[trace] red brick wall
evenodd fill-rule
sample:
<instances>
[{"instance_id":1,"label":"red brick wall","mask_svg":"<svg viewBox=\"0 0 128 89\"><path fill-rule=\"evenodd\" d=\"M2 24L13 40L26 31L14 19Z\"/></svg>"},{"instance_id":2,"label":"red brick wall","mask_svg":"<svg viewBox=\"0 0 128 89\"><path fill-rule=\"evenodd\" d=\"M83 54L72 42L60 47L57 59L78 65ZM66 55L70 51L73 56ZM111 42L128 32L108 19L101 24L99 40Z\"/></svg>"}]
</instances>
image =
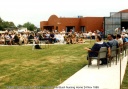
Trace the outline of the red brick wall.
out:
<instances>
[{"instance_id":1,"label":"red brick wall","mask_svg":"<svg viewBox=\"0 0 128 89\"><path fill-rule=\"evenodd\" d=\"M103 17L87 17L86 16L85 21L86 30L89 31L102 30L103 30L103 19L104 21Z\"/></svg>"},{"instance_id":2,"label":"red brick wall","mask_svg":"<svg viewBox=\"0 0 128 89\"><path fill-rule=\"evenodd\" d=\"M85 26L86 27L86 31L90 31L91 30L92 31L99 30L103 29L103 17L91 17L77 18L59 18L55 15L52 15L52 17L51 15L48 21L49 22L43 21L41 22L40 25L42 31L44 29L42 27L46 25L50 26L54 26L54 31L58 25L58 31L62 31L62 29L65 29L66 31L66 26L75 26L75 31L80 31L80 26Z\"/></svg>"},{"instance_id":3,"label":"red brick wall","mask_svg":"<svg viewBox=\"0 0 128 89\"><path fill-rule=\"evenodd\" d=\"M51 25L57 25L57 23L59 19L56 15L52 15L52 17L51 15L48 21L48 24Z\"/></svg>"},{"instance_id":4,"label":"red brick wall","mask_svg":"<svg viewBox=\"0 0 128 89\"><path fill-rule=\"evenodd\" d=\"M44 28L42 27L48 25L48 21L41 21L40 24L40 29L43 30Z\"/></svg>"},{"instance_id":5,"label":"red brick wall","mask_svg":"<svg viewBox=\"0 0 128 89\"><path fill-rule=\"evenodd\" d=\"M78 31L80 28L79 29L80 25L80 19L78 18L60 18L60 22L61 24L59 26L59 31L62 31L60 30L65 29L66 31L66 26L75 26L75 31Z\"/></svg>"},{"instance_id":6,"label":"red brick wall","mask_svg":"<svg viewBox=\"0 0 128 89\"><path fill-rule=\"evenodd\" d=\"M126 10L118 11L124 13L128 13L128 9L124 9Z\"/></svg>"}]
</instances>

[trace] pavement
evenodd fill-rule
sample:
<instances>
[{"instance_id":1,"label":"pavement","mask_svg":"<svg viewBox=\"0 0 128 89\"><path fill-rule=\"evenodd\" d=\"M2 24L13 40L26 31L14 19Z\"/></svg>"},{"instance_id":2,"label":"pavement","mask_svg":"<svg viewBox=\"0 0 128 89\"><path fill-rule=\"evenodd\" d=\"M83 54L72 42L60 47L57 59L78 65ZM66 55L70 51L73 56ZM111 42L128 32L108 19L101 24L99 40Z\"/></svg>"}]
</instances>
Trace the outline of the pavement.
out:
<instances>
[{"instance_id":1,"label":"pavement","mask_svg":"<svg viewBox=\"0 0 128 89\"><path fill-rule=\"evenodd\" d=\"M120 61L118 61L117 65L112 63L111 67L106 65L100 65L100 66L99 70L96 64L96 60L93 60L92 63L92 65L88 67L87 65L73 75L61 84L56 87L55 89L120 89ZM123 79L125 73L126 65L127 67L128 56L127 56L123 58L121 62L121 81L122 83Z\"/></svg>"}]
</instances>

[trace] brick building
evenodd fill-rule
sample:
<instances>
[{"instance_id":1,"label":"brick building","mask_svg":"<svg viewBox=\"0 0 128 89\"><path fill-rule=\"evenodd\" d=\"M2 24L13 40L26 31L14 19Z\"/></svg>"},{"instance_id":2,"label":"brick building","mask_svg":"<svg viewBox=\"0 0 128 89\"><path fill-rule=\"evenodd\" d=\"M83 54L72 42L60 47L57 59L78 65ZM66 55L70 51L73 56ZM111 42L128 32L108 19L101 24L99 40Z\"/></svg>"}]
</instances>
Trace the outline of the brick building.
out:
<instances>
[{"instance_id":1,"label":"brick building","mask_svg":"<svg viewBox=\"0 0 128 89\"><path fill-rule=\"evenodd\" d=\"M50 31L55 30L62 31L63 29L67 32L69 32L71 29L78 32L81 31L83 32L88 31L103 30L103 17L85 17L79 16L75 18L61 17L59 18L55 15L51 15L49 19L47 20L49 21L41 21L40 24L40 29L42 30L46 29Z\"/></svg>"},{"instance_id":2,"label":"brick building","mask_svg":"<svg viewBox=\"0 0 128 89\"><path fill-rule=\"evenodd\" d=\"M51 15L49 19L47 20L49 21L41 21L40 24L40 29L42 30L46 29L51 31L54 30L62 31L63 29L67 32L69 32L71 29L78 32L81 31L83 32L88 31L93 31L97 30L104 31L106 35L107 34L112 33L114 34L114 29L117 28L125 27L127 30L128 26L128 9L123 10L118 12L112 12L110 13L110 17L85 17L79 16L75 18L71 17L73 18L63 17L58 17L55 15Z\"/></svg>"}]
</instances>

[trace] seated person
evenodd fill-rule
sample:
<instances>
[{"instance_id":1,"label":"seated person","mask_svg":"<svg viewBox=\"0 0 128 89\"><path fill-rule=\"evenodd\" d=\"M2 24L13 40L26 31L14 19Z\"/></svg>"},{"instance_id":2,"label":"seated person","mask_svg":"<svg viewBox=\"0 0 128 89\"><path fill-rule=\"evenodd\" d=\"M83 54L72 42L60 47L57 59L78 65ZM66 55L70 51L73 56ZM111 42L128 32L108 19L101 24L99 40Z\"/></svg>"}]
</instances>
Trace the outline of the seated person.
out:
<instances>
[{"instance_id":1,"label":"seated person","mask_svg":"<svg viewBox=\"0 0 128 89\"><path fill-rule=\"evenodd\" d=\"M51 43L55 43L55 36L53 32L50 32L50 36L49 41Z\"/></svg>"},{"instance_id":2,"label":"seated person","mask_svg":"<svg viewBox=\"0 0 128 89\"><path fill-rule=\"evenodd\" d=\"M28 37L28 41L29 43L33 43L34 38L34 34L30 34Z\"/></svg>"},{"instance_id":3,"label":"seated person","mask_svg":"<svg viewBox=\"0 0 128 89\"><path fill-rule=\"evenodd\" d=\"M71 39L71 35L68 34L68 37L67 35L66 40L67 44L70 44L72 42Z\"/></svg>"},{"instance_id":4,"label":"seated person","mask_svg":"<svg viewBox=\"0 0 128 89\"><path fill-rule=\"evenodd\" d=\"M16 33L13 39L14 39L14 44L19 44L19 38L17 34Z\"/></svg>"},{"instance_id":5,"label":"seated person","mask_svg":"<svg viewBox=\"0 0 128 89\"><path fill-rule=\"evenodd\" d=\"M123 37L123 42L124 46L126 44L128 44L128 37L126 33Z\"/></svg>"},{"instance_id":6,"label":"seated person","mask_svg":"<svg viewBox=\"0 0 128 89\"><path fill-rule=\"evenodd\" d=\"M88 56L91 57L97 57L98 55L98 51L99 51L101 47L107 47L108 51L108 56L110 56L110 48L108 44L102 41L102 38L99 36L96 37L96 42L91 49L86 47L84 49L88 51L89 52ZM107 64L107 58L105 59L101 59L102 62L101 65L106 64ZM92 62L88 63L91 64L91 63ZM87 59L88 61L88 58Z\"/></svg>"},{"instance_id":7,"label":"seated person","mask_svg":"<svg viewBox=\"0 0 128 89\"><path fill-rule=\"evenodd\" d=\"M83 43L83 39L82 38L78 38L78 43Z\"/></svg>"},{"instance_id":8,"label":"seated person","mask_svg":"<svg viewBox=\"0 0 128 89\"><path fill-rule=\"evenodd\" d=\"M118 44L121 50L120 52L124 51L123 50L123 39L122 39L120 34L117 34L116 38L118 42ZM118 52L119 52L119 51L118 50Z\"/></svg>"},{"instance_id":9,"label":"seated person","mask_svg":"<svg viewBox=\"0 0 128 89\"><path fill-rule=\"evenodd\" d=\"M107 38L108 40L107 44L112 48L112 46L116 46L117 49L119 47L118 42L115 38L117 38L111 34L108 34Z\"/></svg>"},{"instance_id":10,"label":"seated person","mask_svg":"<svg viewBox=\"0 0 128 89\"><path fill-rule=\"evenodd\" d=\"M119 47L122 47L123 45L123 38L122 40L120 33L119 35L118 33L116 38L118 42Z\"/></svg>"},{"instance_id":11,"label":"seated person","mask_svg":"<svg viewBox=\"0 0 128 89\"><path fill-rule=\"evenodd\" d=\"M0 34L0 44L5 44L5 41L4 34Z\"/></svg>"},{"instance_id":12,"label":"seated person","mask_svg":"<svg viewBox=\"0 0 128 89\"><path fill-rule=\"evenodd\" d=\"M71 35L71 40L72 44L76 44L76 35L74 34Z\"/></svg>"}]
</instances>

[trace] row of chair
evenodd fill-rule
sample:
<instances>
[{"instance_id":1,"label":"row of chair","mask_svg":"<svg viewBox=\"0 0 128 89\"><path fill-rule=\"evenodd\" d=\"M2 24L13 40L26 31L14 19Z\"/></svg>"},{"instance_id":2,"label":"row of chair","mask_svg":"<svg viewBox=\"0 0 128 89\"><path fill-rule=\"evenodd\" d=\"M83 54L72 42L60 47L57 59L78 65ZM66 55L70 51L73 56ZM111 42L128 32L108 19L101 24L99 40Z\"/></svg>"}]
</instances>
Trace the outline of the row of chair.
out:
<instances>
[{"instance_id":1,"label":"row of chair","mask_svg":"<svg viewBox=\"0 0 128 89\"><path fill-rule=\"evenodd\" d=\"M94 59L97 59L97 65L99 70L100 60L101 59L106 58L107 60L107 68L109 63L111 67L111 64L112 60L114 64L114 61L116 61L116 65L117 65L117 61L118 61L122 59L121 57L126 56L128 54L127 50L128 48L128 44L126 44L124 45L122 47L116 48L116 46L112 46L111 51L111 56L109 57L107 57L107 53L108 53L107 47L101 47L98 53L98 57L89 57L88 55L88 68L90 66L90 62ZM115 58L116 60L114 60ZM117 59L118 59L119 60L117 60Z\"/></svg>"}]
</instances>

